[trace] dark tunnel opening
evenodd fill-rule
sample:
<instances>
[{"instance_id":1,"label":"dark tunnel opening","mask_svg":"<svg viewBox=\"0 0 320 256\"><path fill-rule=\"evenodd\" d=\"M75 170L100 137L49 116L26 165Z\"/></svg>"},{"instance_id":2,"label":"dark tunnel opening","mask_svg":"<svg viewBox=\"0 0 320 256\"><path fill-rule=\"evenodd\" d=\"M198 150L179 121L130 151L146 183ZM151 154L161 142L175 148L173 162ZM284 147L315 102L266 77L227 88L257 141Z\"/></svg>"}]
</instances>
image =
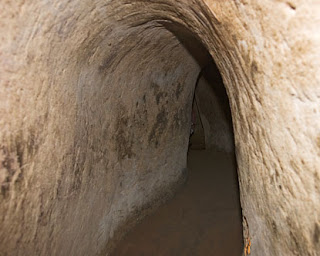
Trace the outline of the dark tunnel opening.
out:
<instances>
[{"instance_id":1,"label":"dark tunnel opening","mask_svg":"<svg viewBox=\"0 0 320 256\"><path fill-rule=\"evenodd\" d=\"M234 153L235 149L231 110L230 108L228 96L219 71L213 60L211 60L201 71L198 77L194 94L192 110L192 136L190 137L191 149L212 149L214 148L219 151Z\"/></svg>"}]
</instances>

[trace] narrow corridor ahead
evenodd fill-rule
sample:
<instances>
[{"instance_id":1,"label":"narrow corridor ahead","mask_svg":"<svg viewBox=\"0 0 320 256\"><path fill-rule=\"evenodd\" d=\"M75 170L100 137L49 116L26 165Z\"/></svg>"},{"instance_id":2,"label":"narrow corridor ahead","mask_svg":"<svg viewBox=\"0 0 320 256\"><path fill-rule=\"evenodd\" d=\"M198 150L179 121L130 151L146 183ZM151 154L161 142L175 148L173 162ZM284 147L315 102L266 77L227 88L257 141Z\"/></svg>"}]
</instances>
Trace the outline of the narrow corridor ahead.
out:
<instances>
[{"instance_id":1,"label":"narrow corridor ahead","mask_svg":"<svg viewBox=\"0 0 320 256\"><path fill-rule=\"evenodd\" d=\"M193 150L189 152L188 163L189 176L186 184L177 193L175 197L167 203L159 208L154 214L146 218L131 231L120 243L114 252L113 256L197 256L237 256L241 255L242 249L242 234L241 217L239 201L239 196L234 155L230 154L204 150Z\"/></svg>"}]
</instances>

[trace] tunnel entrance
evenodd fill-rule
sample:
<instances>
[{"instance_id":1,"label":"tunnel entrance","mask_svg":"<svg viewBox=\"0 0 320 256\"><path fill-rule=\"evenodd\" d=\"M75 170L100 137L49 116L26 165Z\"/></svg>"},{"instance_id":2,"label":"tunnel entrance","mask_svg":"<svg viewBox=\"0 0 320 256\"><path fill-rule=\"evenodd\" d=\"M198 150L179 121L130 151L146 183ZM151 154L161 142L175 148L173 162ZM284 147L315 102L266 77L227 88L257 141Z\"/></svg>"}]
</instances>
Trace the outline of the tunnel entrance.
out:
<instances>
[{"instance_id":1,"label":"tunnel entrance","mask_svg":"<svg viewBox=\"0 0 320 256\"><path fill-rule=\"evenodd\" d=\"M192 104L189 144L187 153L188 157L188 177L186 182L173 198L159 208L152 214L140 222L118 245L112 255L116 256L127 255L204 255L227 255L231 256L241 255L243 250L242 221L237 170L231 112L227 93L218 69L205 47L186 29L178 25L164 24L166 28L176 36L180 42L196 60L201 69L196 82Z\"/></svg>"},{"instance_id":2,"label":"tunnel entrance","mask_svg":"<svg viewBox=\"0 0 320 256\"><path fill-rule=\"evenodd\" d=\"M153 238L155 245L167 248L156 241L175 234L179 242L175 254L187 254L188 249L195 253L199 250L210 250L210 244L215 242L204 238L205 234L216 230L212 215L218 206L213 204L217 195L231 191L228 186L214 185L220 172L211 172L215 167L210 164L192 170L193 159L200 164L225 157L223 152L205 152L190 154L189 168L187 162L191 122L191 110L197 82L196 99L203 129L205 149L210 150L222 145L218 151L224 150L225 144L219 142L229 133L222 132L214 138L215 130L225 123L211 122L211 111L220 98L219 94L211 103L207 94L211 90L207 84L209 80L205 71L212 64L212 59L206 47L211 50L220 43L214 30L209 11L205 6L196 4L191 8L183 0L177 5L160 1L112 1L92 7L92 16L80 10L74 18L71 9L66 13L58 10L48 24L43 14L38 24L46 24L42 29L35 29L26 49L21 47L20 57L23 65L29 63L32 71L21 69L22 75L28 83L17 99L28 99L25 103L35 114L30 114L15 127L15 120L10 125L12 132L1 153L3 159L12 164L4 164L7 169L2 179L4 183L2 211L7 213L2 224L3 231L2 244L7 245L4 254L38 254L51 255L59 252L64 255L109 255L119 239L135 225L161 205L168 214L169 226L150 224L149 229L161 231L162 236ZM177 192L187 191L171 211L164 206L180 196ZM196 244L207 240L201 247L186 247L186 253L181 253L185 245ZM15 118L24 117L22 105ZM229 208L223 206L219 214L223 217ZM182 219L182 229L172 227ZM200 225L192 226L199 219L206 219ZM205 209L196 206L203 201ZM203 185L193 185L193 181L199 182ZM187 233L189 237L182 237L182 233ZM217 170L226 169L221 165ZM61 10L68 9L60 5ZM222 111L216 111L222 117ZM152 238L149 233L144 236ZM85 4L80 7L87 9Z\"/></svg>"}]
</instances>

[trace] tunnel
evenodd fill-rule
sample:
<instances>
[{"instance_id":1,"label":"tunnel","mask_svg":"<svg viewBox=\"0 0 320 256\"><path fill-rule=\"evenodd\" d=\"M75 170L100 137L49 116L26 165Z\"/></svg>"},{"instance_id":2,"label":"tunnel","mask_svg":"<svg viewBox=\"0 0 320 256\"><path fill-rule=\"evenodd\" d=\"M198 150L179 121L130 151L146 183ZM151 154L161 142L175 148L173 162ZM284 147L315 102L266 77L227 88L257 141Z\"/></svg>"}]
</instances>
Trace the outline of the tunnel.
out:
<instances>
[{"instance_id":1,"label":"tunnel","mask_svg":"<svg viewBox=\"0 0 320 256\"><path fill-rule=\"evenodd\" d=\"M320 132L319 22L320 5L314 1L294 1L274 0L270 1L164 0L36 0L32 1L1 1L0 16L0 204L0 255L110 255L127 233L139 223L175 198L191 178L187 159L188 151L205 149L231 155L234 166L234 186L239 189L238 200L243 255L320 255Z\"/></svg>"},{"instance_id":2,"label":"tunnel","mask_svg":"<svg viewBox=\"0 0 320 256\"><path fill-rule=\"evenodd\" d=\"M186 173L183 174L186 180L176 191L172 197L168 198L166 203L157 207L152 211L123 236L112 251L110 256L142 255L241 255L242 251L251 252L248 248L244 249L243 241L242 216L240 203L236 160L235 155L232 122L228 98L220 73L213 61L208 58L209 62L202 68L197 78L193 95L192 110L189 114L191 121L188 126L190 130L188 147ZM197 52L201 49L206 52L199 43Z\"/></svg>"}]
</instances>

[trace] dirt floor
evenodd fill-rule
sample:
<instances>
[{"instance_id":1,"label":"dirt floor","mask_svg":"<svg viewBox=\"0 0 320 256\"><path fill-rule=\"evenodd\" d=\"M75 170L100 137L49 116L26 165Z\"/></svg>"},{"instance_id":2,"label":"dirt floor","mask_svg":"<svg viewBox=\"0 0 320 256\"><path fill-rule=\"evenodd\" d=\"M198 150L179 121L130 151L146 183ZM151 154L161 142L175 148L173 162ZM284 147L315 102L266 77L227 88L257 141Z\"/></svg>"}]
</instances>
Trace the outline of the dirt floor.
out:
<instances>
[{"instance_id":1,"label":"dirt floor","mask_svg":"<svg viewBox=\"0 0 320 256\"><path fill-rule=\"evenodd\" d=\"M134 228L120 243L112 255L117 256L199 256L239 256L242 252L242 231L238 189L235 168L234 156L230 154L201 150L191 150L189 154L188 162L189 176L188 180L184 187L178 192L174 198L164 205L159 208L153 215L149 216Z\"/></svg>"}]
</instances>

